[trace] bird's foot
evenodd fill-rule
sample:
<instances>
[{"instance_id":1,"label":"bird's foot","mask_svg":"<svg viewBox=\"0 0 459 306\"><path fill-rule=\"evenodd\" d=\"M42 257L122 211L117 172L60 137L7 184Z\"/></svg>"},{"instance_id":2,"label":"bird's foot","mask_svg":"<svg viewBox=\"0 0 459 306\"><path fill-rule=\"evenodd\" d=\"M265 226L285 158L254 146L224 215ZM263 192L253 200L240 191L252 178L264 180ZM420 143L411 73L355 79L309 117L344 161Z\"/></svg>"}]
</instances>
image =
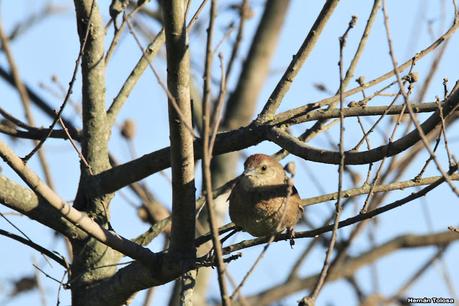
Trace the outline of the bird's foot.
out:
<instances>
[{"instance_id":1,"label":"bird's foot","mask_svg":"<svg viewBox=\"0 0 459 306\"><path fill-rule=\"evenodd\" d=\"M289 240L290 246L293 250L293 246L295 245L295 239L294 241L295 236L295 232L293 228L287 228L287 233L289 236Z\"/></svg>"}]
</instances>

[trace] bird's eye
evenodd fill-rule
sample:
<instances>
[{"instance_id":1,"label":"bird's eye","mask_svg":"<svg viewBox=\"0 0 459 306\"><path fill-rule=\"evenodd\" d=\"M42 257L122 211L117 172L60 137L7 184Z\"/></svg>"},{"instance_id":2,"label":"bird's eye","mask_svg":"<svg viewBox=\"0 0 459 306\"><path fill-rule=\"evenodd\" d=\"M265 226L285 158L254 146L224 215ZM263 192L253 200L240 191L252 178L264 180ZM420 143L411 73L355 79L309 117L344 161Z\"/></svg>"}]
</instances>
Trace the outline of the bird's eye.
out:
<instances>
[{"instance_id":1,"label":"bird's eye","mask_svg":"<svg viewBox=\"0 0 459 306\"><path fill-rule=\"evenodd\" d=\"M265 165L264 164L261 168L262 171L266 171L267 170L267 166Z\"/></svg>"}]
</instances>

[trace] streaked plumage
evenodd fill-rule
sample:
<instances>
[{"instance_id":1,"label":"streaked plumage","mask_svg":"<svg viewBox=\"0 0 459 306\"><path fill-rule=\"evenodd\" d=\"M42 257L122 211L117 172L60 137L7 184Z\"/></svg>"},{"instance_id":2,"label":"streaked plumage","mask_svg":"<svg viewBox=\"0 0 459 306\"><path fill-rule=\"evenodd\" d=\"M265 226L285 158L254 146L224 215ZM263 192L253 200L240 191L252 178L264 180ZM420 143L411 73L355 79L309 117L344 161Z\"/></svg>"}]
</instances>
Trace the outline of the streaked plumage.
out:
<instances>
[{"instance_id":1,"label":"streaked plumage","mask_svg":"<svg viewBox=\"0 0 459 306\"><path fill-rule=\"evenodd\" d=\"M269 156L262 154L256 154L249 157L244 164L245 171L239 178L229 197L229 211L231 220L238 226L252 235L257 237L275 234L287 229L291 231L298 221L303 211L301 204L301 200L295 187L288 185L288 179L283 169L281 164Z\"/></svg>"}]
</instances>

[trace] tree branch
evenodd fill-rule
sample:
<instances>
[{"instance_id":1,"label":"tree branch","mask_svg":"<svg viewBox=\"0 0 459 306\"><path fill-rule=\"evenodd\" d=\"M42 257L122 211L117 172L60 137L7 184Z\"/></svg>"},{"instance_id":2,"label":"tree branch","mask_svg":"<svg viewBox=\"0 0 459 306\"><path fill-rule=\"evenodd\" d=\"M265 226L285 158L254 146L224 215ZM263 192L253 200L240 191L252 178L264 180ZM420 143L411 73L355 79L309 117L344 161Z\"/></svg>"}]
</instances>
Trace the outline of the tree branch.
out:
<instances>
[{"instance_id":1,"label":"tree branch","mask_svg":"<svg viewBox=\"0 0 459 306\"><path fill-rule=\"evenodd\" d=\"M0 141L0 156L23 180L36 194L42 198L61 214L62 216L74 225L99 241L124 254L132 258L137 259L145 263L154 265L158 263L158 255L149 250L138 245L112 232L107 230L99 225L88 216L72 207L63 200L52 190L40 180L38 176L25 165L20 158L16 156L10 148Z\"/></svg>"},{"instance_id":2,"label":"tree branch","mask_svg":"<svg viewBox=\"0 0 459 306\"><path fill-rule=\"evenodd\" d=\"M55 252L49 250L37 244L32 241L11 233L4 230L0 229L0 235L10 238L30 247L33 249L50 258L59 264L63 267L67 269L68 268L68 264L62 256L58 256Z\"/></svg>"},{"instance_id":3,"label":"tree branch","mask_svg":"<svg viewBox=\"0 0 459 306\"><path fill-rule=\"evenodd\" d=\"M279 107L282 100L289 89L291 84L313 49L321 33L337 5L339 1L337 0L327 0L320 13L300 48L292 60L284 74L272 93L259 116L258 117L257 122L262 123L273 118L271 118Z\"/></svg>"},{"instance_id":4,"label":"tree branch","mask_svg":"<svg viewBox=\"0 0 459 306\"><path fill-rule=\"evenodd\" d=\"M398 250L416 248L430 246L442 246L447 245L459 239L459 235L447 231L425 235L405 235L394 238L387 242L362 254L362 255L348 259L330 273L327 281L334 281L352 275L361 268L366 266L371 263ZM301 290L308 290L315 284L318 274L302 278L294 278L283 284L278 284L255 295L247 298L249 304L255 303L260 306L265 305L269 305L282 298Z\"/></svg>"},{"instance_id":5,"label":"tree branch","mask_svg":"<svg viewBox=\"0 0 459 306\"><path fill-rule=\"evenodd\" d=\"M413 57L397 67L400 72L412 66L414 61L418 61L433 51L445 41L449 39L456 31L459 27L459 20L456 20L447 31L431 44L429 46L415 54ZM354 88L347 91L343 92L343 97L346 98L382 82L394 76L394 71L392 68L391 70L380 76L360 86ZM310 111L310 105L304 105L278 114L274 117L277 122L286 120L293 117L303 115ZM319 106L324 106L336 103L339 99L339 94L331 97L323 99L315 103Z\"/></svg>"},{"instance_id":6,"label":"tree branch","mask_svg":"<svg viewBox=\"0 0 459 306\"><path fill-rule=\"evenodd\" d=\"M106 121L105 100L105 73L104 48L105 28L97 6L93 0L75 0L75 6L78 31L81 46L84 46L81 63L82 71L82 103L83 129L81 145L82 145L82 154L88 162L94 175L110 168L108 157L108 145L109 129ZM83 179L88 173L88 169L82 168ZM88 30L89 35L85 36Z\"/></svg>"},{"instance_id":7,"label":"tree branch","mask_svg":"<svg viewBox=\"0 0 459 306\"><path fill-rule=\"evenodd\" d=\"M94 177L101 181L101 190L104 192L113 192L131 183L142 179L152 174L170 167L169 146L112 168ZM267 139L266 134L271 124L267 124L256 127L251 125L235 130L219 133L216 139L215 148L213 154L218 155L244 149L257 144ZM344 117L365 116L380 115L386 112L387 107L383 106L351 107L343 110ZM294 122L294 123L315 121L315 120L339 117L339 110L332 109L327 111L318 110L293 120L279 122L279 124ZM425 103L421 104L413 105L413 110L418 113L435 111L439 108L433 103ZM197 139L194 143L195 158L198 159L202 158L202 149L201 139ZM399 114L403 106L392 106L386 114L392 115ZM380 153L377 160L381 160L384 155ZM348 154L363 154L359 152L348 152Z\"/></svg>"},{"instance_id":8,"label":"tree branch","mask_svg":"<svg viewBox=\"0 0 459 306\"><path fill-rule=\"evenodd\" d=\"M291 153L304 159L322 163L336 164L340 164L340 156L339 152L317 149L298 140L279 128L274 128L269 131L268 136L269 140L277 144ZM386 144L370 150L358 152L350 151L345 151L345 162L347 165L352 164L366 164L377 161L385 157L393 156L402 152L421 140L420 131L416 127L413 131L394 142ZM457 110L459 103L459 90L455 90L448 98L444 105L443 112L443 116L446 117ZM441 122L441 117L438 110L433 114L419 126L426 135L430 132Z\"/></svg>"},{"instance_id":9,"label":"tree branch","mask_svg":"<svg viewBox=\"0 0 459 306\"><path fill-rule=\"evenodd\" d=\"M189 53L185 20L185 2L180 0L162 1L162 10L166 39L168 82L168 90L171 94L170 99L174 99L181 112L181 117L172 106L172 102L168 104L170 137L171 142L170 155L172 174L172 221L170 253L182 259L192 260L196 257L194 244L195 220L195 194L193 136L186 126L192 126L190 95L190 88Z\"/></svg>"},{"instance_id":10,"label":"tree branch","mask_svg":"<svg viewBox=\"0 0 459 306\"><path fill-rule=\"evenodd\" d=\"M338 223L338 228L344 227L363 221L399 207L425 195L429 192L437 187L445 181L445 177L440 176L437 180L420 190L384 206L372 210L346 219ZM222 253L226 254L257 245L265 243L269 240L269 237L261 237L249 240L246 240L224 248ZM324 226L317 229L306 231L296 233L295 237L298 238L314 237L330 231L334 228L335 224ZM274 241L278 241L290 239L289 233L287 233L277 235ZM457 166L449 168L448 175L450 175L457 170Z\"/></svg>"},{"instance_id":11,"label":"tree branch","mask_svg":"<svg viewBox=\"0 0 459 306\"><path fill-rule=\"evenodd\" d=\"M290 2L287 0L271 0L266 2L264 11L254 37L247 57L242 66L242 70L238 80L237 86L231 95L227 103L223 126L228 129L234 129L249 123L253 116L259 95L262 87L268 75L272 57L276 49L280 33Z\"/></svg>"},{"instance_id":12,"label":"tree branch","mask_svg":"<svg viewBox=\"0 0 459 306\"><path fill-rule=\"evenodd\" d=\"M82 240L87 238L87 234L83 231L62 217L61 213L50 206L46 201L39 197L31 190L17 184L4 176L0 176L0 203L16 211L21 213L34 220L60 233L69 238Z\"/></svg>"}]
</instances>

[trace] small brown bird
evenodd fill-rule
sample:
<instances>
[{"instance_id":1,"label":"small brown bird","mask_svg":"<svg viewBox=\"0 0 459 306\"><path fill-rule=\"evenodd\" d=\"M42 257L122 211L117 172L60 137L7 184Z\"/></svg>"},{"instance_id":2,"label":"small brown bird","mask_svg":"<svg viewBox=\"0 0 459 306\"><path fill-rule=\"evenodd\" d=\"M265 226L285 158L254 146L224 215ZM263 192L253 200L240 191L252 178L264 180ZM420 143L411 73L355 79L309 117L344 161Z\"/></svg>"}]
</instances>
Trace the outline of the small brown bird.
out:
<instances>
[{"instance_id":1,"label":"small brown bird","mask_svg":"<svg viewBox=\"0 0 459 306\"><path fill-rule=\"evenodd\" d=\"M271 235L282 232L285 228L293 237L293 228L298 221L303 211L300 198L296 189L293 185L289 184L288 178L281 164L270 156L262 154L254 154L247 158L244 164L244 172L239 178L229 197L229 212L231 220L238 226L252 235L257 237Z\"/></svg>"}]
</instances>

